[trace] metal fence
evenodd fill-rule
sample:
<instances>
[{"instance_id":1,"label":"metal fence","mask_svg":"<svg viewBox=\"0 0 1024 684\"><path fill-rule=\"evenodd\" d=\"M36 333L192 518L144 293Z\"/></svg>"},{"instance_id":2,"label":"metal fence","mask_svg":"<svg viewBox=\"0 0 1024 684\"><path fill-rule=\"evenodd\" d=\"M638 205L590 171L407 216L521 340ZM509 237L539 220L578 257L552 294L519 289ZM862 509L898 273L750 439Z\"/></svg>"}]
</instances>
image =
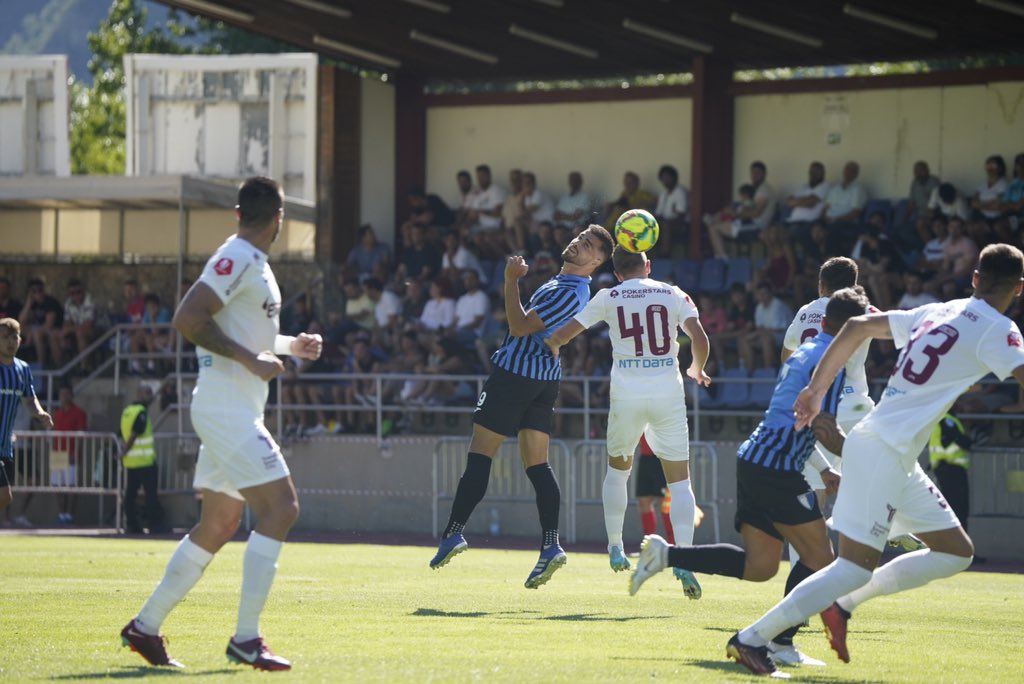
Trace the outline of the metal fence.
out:
<instances>
[{"instance_id":1,"label":"metal fence","mask_svg":"<svg viewBox=\"0 0 1024 684\"><path fill-rule=\"evenodd\" d=\"M990 516L1024 518L1024 450L999 448L976 447L971 450L969 478L971 516Z\"/></svg>"},{"instance_id":2,"label":"metal fence","mask_svg":"<svg viewBox=\"0 0 1024 684\"><path fill-rule=\"evenodd\" d=\"M30 493L84 494L98 495L98 520L103 520L106 496L113 496L115 500L115 516L117 530L122 531L121 514L123 503L123 470L118 464L119 443L115 434L94 432L16 431L14 437L15 473L13 487L15 492Z\"/></svg>"}]
</instances>

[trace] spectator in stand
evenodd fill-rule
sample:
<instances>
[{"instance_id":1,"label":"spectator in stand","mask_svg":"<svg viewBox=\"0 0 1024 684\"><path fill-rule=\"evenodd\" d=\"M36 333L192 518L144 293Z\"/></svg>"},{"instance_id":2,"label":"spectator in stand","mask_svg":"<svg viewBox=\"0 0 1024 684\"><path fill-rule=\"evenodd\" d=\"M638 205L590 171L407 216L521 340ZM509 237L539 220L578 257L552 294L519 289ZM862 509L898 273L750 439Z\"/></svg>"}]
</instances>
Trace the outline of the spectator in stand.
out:
<instances>
[{"instance_id":1,"label":"spectator in stand","mask_svg":"<svg viewBox=\"0 0 1024 684\"><path fill-rule=\"evenodd\" d=\"M721 222L730 222L739 217L740 212L754 208L754 195L757 189L752 185L747 183L739 186L737 190L737 199L728 206L712 214L707 212L703 218L704 224L708 225Z\"/></svg>"},{"instance_id":2,"label":"spectator in stand","mask_svg":"<svg viewBox=\"0 0 1024 684\"><path fill-rule=\"evenodd\" d=\"M427 375L454 375L466 372L465 363L460 355L462 351L458 343L454 340L446 338L439 338L432 343L426 364L417 367L416 373ZM447 380L432 379L427 381L422 381L406 399L411 403L418 404L439 405L455 396L456 382Z\"/></svg>"},{"instance_id":3,"label":"spectator in stand","mask_svg":"<svg viewBox=\"0 0 1024 684\"><path fill-rule=\"evenodd\" d=\"M451 284L446 278L438 277L432 282L429 292L430 296L425 304L419 320L419 326L421 330L440 333L452 326L455 319L455 303Z\"/></svg>"},{"instance_id":4,"label":"spectator in stand","mask_svg":"<svg viewBox=\"0 0 1024 684\"><path fill-rule=\"evenodd\" d=\"M13 298L11 290L10 280L5 276L0 275L0 319L5 318L19 319L23 307L23 303Z\"/></svg>"},{"instance_id":5,"label":"spectator in stand","mask_svg":"<svg viewBox=\"0 0 1024 684\"><path fill-rule=\"evenodd\" d=\"M1005 159L1000 155L991 155L985 161L986 180L977 188L970 201L970 206L973 211L972 218L982 220L990 224L1001 216L1001 200L1007 189Z\"/></svg>"},{"instance_id":6,"label":"spectator in stand","mask_svg":"<svg viewBox=\"0 0 1024 684\"><path fill-rule=\"evenodd\" d=\"M530 297L542 285L553 277L558 270L558 266L552 254L542 251L536 253L531 263L529 272L520 281L522 291L525 298ZM600 284L602 275L612 278L611 274L602 274L597 276L596 282Z\"/></svg>"},{"instance_id":7,"label":"spectator in stand","mask_svg":"<svg viewBox=\"0 0 1024 684\"><path fill-rule=\"evenodd\" d=\"M750 167L750 180L755 189L753 206L741 210L736 217L731 220L717 222L708 224L709 238L715 256L726 260L725 239L736 239L741 233L755 231L759 232L768 226L776 212L776 198L774 189L766 181L766 165L760 161L754 161ZM728 206L722 211L729 211Z\"/></svg>"},{"instance_id":8,"label":"spectator in stand","mask_svg":"<svg viewBox=\"0 0 1024 684\"><path fill-rule=\"evenodd\" d=\"M492 309L475 344L479 364L485 373L493 372L493 365L490 360L491 356L501 345L508 331L507 315L503 306L497 306Z\"/></svg>"},{"instance_id":9,"label":"spectator in stand","mask_svg":"<svg viewBox=\"0 0 1024 684\"><path fill-rule=\"evenodd\" d=\"M74 487L79 482L76 478L77 447L78 441L72 436L55 436L49 453L50 485L58 487ZM74 401L71 386L63 385L59 391L59 405L52 415L54 432L83 432L87 430L87 415ZM58 524L64 525L73 524L72 505L72 494L61 493L58 498L59 511L58 516Z\"/></svg>"},{"instance_id":10,"label":"spectator in stand","mask_svg":"<svg viewBox=\"0 0 1024 684\"><path fill-rule=\"evenodd\" d=\"M22 328L22 337L27 351L34 352L36 361L45 368L55 366L60 362L60 353L53 348L57 345L51 343L57 340L56 334L63 328L64 314L63 309L58 301L46 292L45 283L41 278L33 278L28 285L28 296L18 317ZM51 366L46 363L49 357Z\"/></svg>"},{"instance_id":11,"label":"spectator in stand","mask_svg":"<svg viewBox=\"0 0 1024 684\"><path fill-rule=\"evenodd\" d=\"M929 206L932 195L938 188L941 183L939 179L930 173L930 169L927 163L923 161L919 161L914 164L913 171L913 177L908 196L906 216L896 218L904 223L894 227L898 243L902 249L909 251L921 248L931 237L929 217Z\"/></svg>"},{"instance_id":12,"label":"spectator in stand","mask_svg":"<svg viewBox=\"0 0 1024 684\"><path fill-rule=\"evenodd\" d=\"M898 249L882 232L885 218L878 214L869 219L851 253L851 257L857 262L861 279L871 293L871 301L880 309L884 311L892 308L893 300L892 289L900 287L901 275L906 268Z\"/></svg>"},{"instance_id":13,"label":"spectator in stand","mask_svg":"<svg viewBox=\"0 0 1024 684\"><path fill-rule=\"evenodd\" d=\"M50 343L52 351L55 355L55 366L62 366L65 361L65 350L70 349L80 353L86 349L93 340L96 320L96 308L91 295L87 293L81 281L77 279L71 279L68 284L66 300L64 306L64 321L61 328L52 332ZM88 358L83 363L83 370L89 370Z\"/></svg>"},{"instance_id":14,"label":"spectator in stand","mask_svg":"<svg viewBox=\"0 0 1024 684\"><path fill-rule=\"evenodd\" d=\"M158 295L154 293L147 293L144 297L144 310L142 323L150 327L141 328L135 331L131 338L130 349L133 355L144 353L150 354L161 353L169 355L173 353L171 343L173 339L169 325L172 320L172 312L168 307L162 306ZM140 374L144 371L139 359L135 358L130 362L130 370L134 373ZM155 360L149 357L145 364L146 370L152 372L156 370ZM303 333L306 328L300 329Z\"/></svg>"},{"instance_id":15,"label":"spectator in stand","mask_svg":"<svg viewBox=\"0 0 1024 684\"><path fill-rule=\"evenodd\" d=\"M462 281L465 291L457 300L455 304L454 323L454 333L456 341L468 348L473 348L482 330L483 325L492 308L490 300L486 293L480 289L480 282L477 272L471 269L467 269L462 272Z\"/></svg>"},{"instance_id":16,"label":"spectator in stand","mask_svg":"<svg viewBox=\"0 0 1024 684\"><path fill-rule=\"evenodd\" d=\"M390 247L385 243L379 241L371 224L365 224L359 227L357 234L357 243L350 252L346 260L346 270L349 275L354 275L361 280L373 276L385 279L390 267L391 254Z\"/></svg>"},{"instance_id":17,"label":"spectator in stand","mask_svg":"<svg viewBox=\"0 0 1024 684\"><path fill-rule=\"evenodd\" d=\"M821 162L815 161L810 164L808 171L808 182L785 200L785 205L791 208L790 214L786 221L793 239L800 245L803 253L809 249L811 223L821 218L825 207L825 200L830 186L825 180L825 167Z\"/></svg>"},{"instance_id":18,"label":"spectator in stand","mask_svg":"<svg viewBox=\"0 0 1024 684\"><path fill-rule=\"evenodd\" d=\"M476 255L465 246L457 234L450 232L444 238L445 251L442 255L442 275L450 281L454 281L461 276L461 272L466 269L472 269L477 272L481 283L486 285L488 281L488 274L484 273L484 268Z\"/></svg>"},{"instance_id":19,"label":"spectator in stand","mask_svg":"<svg viewBox=\"0 0 1024 684\"><path fill-rule=\"evenodd\" d=\"M560 254L564 247L560 251L554 238L555 226L550 222L542 222L538 224L537 231L530 243L530 250L534 255L542 251L552 254ZM569 231L568 226L560 224L558 229L566 233Z\"/></svg>"},{"instance_id":20,"label":"spectator in stand","mask_svg":"<svg viewBox=\"0 0 1024 684\"><path fill-rule=\"evenodd\" d=\"M127 279L123 282L122 289L122 300L123 312L114 315L114 323L121 323L138 324L142 322L144 311L144 299L138 281L134 279Z\"/></svg>"},{"instance_id":21,"label":"spectator in stand","mask_svg":"<svg viewBox=\"0 0 1024 684\"><path fill-rule=\"evenodd\" d=\"M517 250L522 249L519 245L525 233L525 198L527 193L524 188L523 175L521 169L512 169L509 173L509 190L501 209L501 222L505 235L505 242Z\"/></svg>"},{"instance_id":22,"label":"spectator in stand","mask_svg":"<svg viewBox=\"0 0 1024 684\"><path fill-rule=\"evenodd\" d=\"M830 250L833 254L843 254L847 253L861 231L861 214L867 201L867 194L862 185L858 182L859 166L856 162L850 161L844 165L841 183L831 186L826 196L823 215L826 221Z\"/></svg>"},{"instance_id":23,"label":"spectator in stand","mask_svg":"<svg viewBox=\"0 0 1024 684\"><path fill-rule=\"evenodd\" d=\"M581 173L577 171L571 171L568 175L569 192L559 198L555 208L554 219L554 224L566 226L571 229L580 224L587 222L592 208L591 199L588 193L582 191L583 181Z\"/></svg>"},{"instance_id":24,"label":"spectator in stand","mask_svg":"<svg viewBox=\"0 0 1024 684\"><path fill-rule=\"evenodd\" d=\"M700 295L699 300L700 322L705 331L709 335L718 335L727 332L729 324L729 318L727 312L721 305L717 298L709 294L705 293Z\"/></svg>"},{"instance_id":25,"label":"spectator in stand","mask_svg":"<svg viewBox=\"0 0 1024 684\"><path fill-rule=\"evenodd\" d=\"M377 278L370 278L363 284L367 296L374 303L374 320L376 328L383 331L391 331L396 330L401 318L402 308L402 302L398 295L391 291L384 288L383 284Z\"/></svg>"},{"instance_id":26,"label":"spectator in stand","mask_svg":"<svg viewBox=\"0 0 1024 684\"><path fill-rule=\"evenodd\" d=\"M920 272L916 270L908 270L903 274L904 292L896 306L897 309L906 310L913 309L926 304L937 303L939 300L931 294L923 291L923 280Z\"/></svg>"},{"instance_id":27,"label":"spectator in stand","mask_svg":"<svg viewBox=\"0 0 1024 684\"><path fill-rule=\"evenodd\" d=\"M659 193L654 213L660 227L660 236L656 249L656 253L667 257L671 255L672 242L677 237L681 240L685 238L687 229L688 199L688 190L678 183L678 172L676 168L670 165L663 165L658 171L658 178L663 187Z\"/></svg>"},{"instance_id":28,"label":"spectator in stand","mask_svg":"<svg viewBox=\"0 0 1024 684\"><path fill-rule=\"evenodd\" d=\"M423 285L420 281L411 279L404 282L404 288L402 298L402 311L401 315L402 321L409 323L413 323L419 320L424 310L425 304L427 300L427 294L424 289Z\"/></svg>"},{"instance_id":29,"label":"spectator in stand","mask_svg":"<svg viewBox=\"0 0 1024 684\"><path fill-rule=\"evenodd\" d=\"M502 226L502 209L507 196L505 189L492 182L490 166L482 164L476 167L477 183L480 191L474 198L467 216L470 232L482 255L491 258L500 258L504 252L501 232Z\"/></svg>"},{"instance_id":30,"label":"spectator in stand","mask_svg":"<svg viewBox=\"0 0 1024 684\"><path fill-rule=\"evenodd\" d=\"M917 270L921 273L923 280L927 282L932 280L937 272L941 269L945 253L945 247L948 241L948 222L944 215L938 214L930 220L931 237L924 245L921 256L917 264Z\"/></svg>"},{"instance_id":31,"label":"spectator in stand","mask_svg":"<svg viewBox=\"0 0 1024 684\"><path fill-rule=\"evenodd\" d=\"M941 215L948 219L958 217L966 221L969 215L966 203L959 191L950 183L941 183L937 189L933 191L928 204L928 219L933 218L937 215Z\"/></svg>"},{"instance_id":32,"label":"spectator in stand","mask_svg":"<svg viewBox=\"0 0 1024 684\"><path fill-rule=\"evenodd\" d=\"M1016 155L1014 159L1013 180L1007 187L1000 205L1000 210L1009 220L1007 228L1009 232L1006 237L1011 233L1019 232L1024 216L1024 152ZM0 291L0 303L2 303L2 291ZM1001 235L1000 237L1006 241L1010 241Z\"/></svg>"},{"instance_id":33,"label":"spectator in stand","mask_svg":"<svg viewBox=\"0 0 1024 684\"><path fill-rule=\"evenodd\" d=\"M654 208L657 198L649 192L640 188L640 177L632 171L627 171L623 178L623 189L619 197L605 205L605 216L604 227L613 232L617 220L622 213L630 209L641 209L650 210Z\"/></svg>"},{"instance_id":34,"label":"spectator in stand","mask_svg":"<svg viewBox=\"0 0 1024 684\"><path fill-rule=\"evenodd\" d=\"M519 249L525 249L528 239L533 239L537 232L539 223L544 222L551 222L554 218L555 207L552 198L538 188L535 174L531 172L526 172L523 177L524 193L524 201L525 237Z\"/></svg>"},{"instance_id":35,"label":"spectator in stand","mask_svg":"<svg viewBox=\"0 0 1024 684\"><path fill-rule=\"evenodd\" d=\"M725 366L726 352L728 348L735 346L738 338L752 332L754 328L755 305L746 289L746 285L742 283L735 283L730 287L727 315L728 324L724 331L709 336L713 351L713 355Z\"/></svg>"},{"instance_id":36,"label":"spectator in stand","mask_svg":"<svg viewBox=\"0 0 1024 684\"><path fill-rule=\"evenodd\" d=\"M332 387L332 399L334 404L349 405L374 406L376 402L375 389L375 380L360 378L347 380ZM342 375L377 373L381 369L372 353L368 336L360 335L354 342L351 353L345 362L341 370ZM373 430L375 419L374 412L347 410L344 421L338 416L338 425L344 425L344 431L369 432ZM308 434L322 434L328 432L327 427L319 423L309 430Z\"/></svg>"},{"instance_id":37,"label":"spectator in stand","mask_svg":"<svg viewBox=\"0 0 1024 684\"><path fill-rule=\"evenodd\" d=\"M347 278L344 283L345 303L345 318L359 329L368 330L373 327L375 306L358 279L354 278Z\"/></svg>"},{"instance_id":38,"label":"spectator in stand","mask_svg":"<svg viewBox=\"0 0 1024 684\"><path fill-rule=\"evenodd\" d=\"M754 314L754 329L737 337L737 347L741 362L748 371L755 369L755 348L761 350L764 367L775 367L779 355L778 350L782 343L785 332L793 317L792 311L774 294L770 285L766 282L762 282L757 285L755 292L757 303Z\"/></svg>"},{"instance_id":39,"label":"spectator in stand","mask_svg":"<svg viewBox=\"0 0 1024 684\"><path fill-rule=\"evenodd\" d=\"M410 241L403 249L395 277L400 281L409 278L420 280L425 282L429 281L438 275L441 265L441 256L433 246L426 239L424 228L418 225L413 225L410 230Z\"/></svg>"},{"instance_id":40,"label":"spectator in stand","mask_svg":"<svg viewBox=\"0 0 1024 684\"><path fill-rule=\"evenodd\" d=\"M808 238L801 261L802 269L798 269L793 281L794 291L794 300L799 301L805 301L814 297L813 293L817 291L818 272L821 265L830 257L827 242L827 233L824 222L820 219L810 223L808 231Z\"/></svg>"},{"instance_id":41,"label":"spectator in stand","mask_svg":"<svg viewBox=\"0 0 1024 684\"><path fill-rule=\"evenodd\" d=\"M451 231L456 218L454 213L437 194L427 194L422 187L415 187L408 193L408 201L410 209L410 216L401 226L402 244L408 244L411 240L411 225L418 225L423 227L431 241L439 241L441 237Z\"/></svg>"},{"instance_id":42,"label":"spectator in stand","mask_svg":"<svg viewBox=\"0 0 1024 684\"><path fill-rule=\"evenodd\" d=\"M942 298L946 300L961 296L970 285L977 261L979 249L971 237L967 235L965 223L962 219L956 217L948 221L949 238L944 246L944 259L935 279L942 287L951 282L954 288L955 296Z\"/></svg>"},{"instance_id":43,"label":"spectator in stand","mask_svg":"<svg viewBox=\"0 0 1024 684\"><path fill-rule=\"evenodd\" d=\"M456 178L459 194L453 227L462 237L467 233L469 226L469 213L472 208L473 201L478 191L472 184L472 177L469 171L465 170L461 170L456 174Z\"/></svg>"},{"instance_id":44,"label":"spectator in stand","mask_svg":"<svg viewBox=\"0 0 1024 684\"><path fill-rule=\"evenodd\" d=\"M778 223L772 223L761 232L760 239L765 244L766 258L764 266L755 274L755 281L767 281L771 286L773 291L778 292L792 291L793 279L796 272L797 264L791 241L785 227Z\"/></svg>"}]
</instances>

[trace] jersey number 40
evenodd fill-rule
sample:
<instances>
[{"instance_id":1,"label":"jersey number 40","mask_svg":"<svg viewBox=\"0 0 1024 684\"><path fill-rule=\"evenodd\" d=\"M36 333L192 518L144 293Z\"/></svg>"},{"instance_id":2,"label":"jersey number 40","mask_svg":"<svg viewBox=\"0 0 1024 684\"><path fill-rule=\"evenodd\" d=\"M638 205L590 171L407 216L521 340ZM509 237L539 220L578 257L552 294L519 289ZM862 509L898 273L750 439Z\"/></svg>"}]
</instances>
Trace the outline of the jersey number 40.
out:
<instances>
[{"instance_id":1,"label":"jersey number 40","mask_svg":"<svg viewBox=\"0 0 1024 684\"><path fill-rule=\"evenodd\" d=\"M635 356L644 357L644 338L646 337L651 355L656 356L662 356L668 353L671 347L671 342L667 309L664 305L656 304L647 307L645 312L646 326L642 325L640 313L634 311L629 314L630 321L627 325L625 309L621 306L617 307L617 312L620 335L622 339L632 338L635 346ZM656 331L660 331L661 344L658 339L659 335Z\"/></svg>"}]
</instances>

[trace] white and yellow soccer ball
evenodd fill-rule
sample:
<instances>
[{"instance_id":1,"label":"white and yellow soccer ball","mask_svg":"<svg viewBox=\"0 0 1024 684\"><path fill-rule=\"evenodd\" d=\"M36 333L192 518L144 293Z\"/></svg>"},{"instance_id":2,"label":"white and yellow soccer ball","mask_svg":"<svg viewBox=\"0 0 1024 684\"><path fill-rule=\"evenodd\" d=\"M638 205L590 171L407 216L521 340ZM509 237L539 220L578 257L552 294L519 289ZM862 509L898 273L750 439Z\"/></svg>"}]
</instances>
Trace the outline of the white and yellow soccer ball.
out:
<instances>
[{"instance_id":1,"label":"white and yellow soccer ball","mask_svg":"<svg viewBox=\"0 0 1024 684\"><path fill-rule=\"evenodd\" d=\"M617 244L627 251L634 253L646 252L653 248L659 239L659 225L653 214L641 209L632 209L623 213L616 222L614 231Z\"/></svg>"}]
</instances>

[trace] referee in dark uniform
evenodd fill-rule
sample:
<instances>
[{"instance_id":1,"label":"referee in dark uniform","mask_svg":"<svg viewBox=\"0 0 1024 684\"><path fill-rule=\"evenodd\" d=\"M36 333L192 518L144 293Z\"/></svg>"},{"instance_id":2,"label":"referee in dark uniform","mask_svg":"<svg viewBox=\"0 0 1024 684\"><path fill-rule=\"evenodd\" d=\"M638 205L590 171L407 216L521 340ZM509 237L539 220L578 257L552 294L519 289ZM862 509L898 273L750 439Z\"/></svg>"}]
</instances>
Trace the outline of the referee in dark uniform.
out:
<instances>
[{"instance_id":1,"label":"referee in dark uniform","mask_svg":"<svg viewBox=\"0 0 1024 684\"><path fill-rule=\"evenodd\" d=\"M520 297L519 281L529 270L521 256L509 256L504 275L504 295L509 331L502 345L491 357L495 369L483 387L473 419L474 427L466 467L457 489L448 523L430 567L435 569L444 565L454 556L469 548L462 532L474 509L486 493L492 460L506 437L518 435L520 452L528 476L536 491L536 500L543 534L540 558L525 583L526 588L538 588L567 560L558 540L560 489L547 460L554 403L558 394L561 371L559 362L544 343L544 339L582 310L590 298L590 275L610 257L613 247L611 235L601 226L591 225L573 240L562 253L563 267L558 274L539 288L530 299L528 310L524 310Z\"/></svg>"}]
</instances>

